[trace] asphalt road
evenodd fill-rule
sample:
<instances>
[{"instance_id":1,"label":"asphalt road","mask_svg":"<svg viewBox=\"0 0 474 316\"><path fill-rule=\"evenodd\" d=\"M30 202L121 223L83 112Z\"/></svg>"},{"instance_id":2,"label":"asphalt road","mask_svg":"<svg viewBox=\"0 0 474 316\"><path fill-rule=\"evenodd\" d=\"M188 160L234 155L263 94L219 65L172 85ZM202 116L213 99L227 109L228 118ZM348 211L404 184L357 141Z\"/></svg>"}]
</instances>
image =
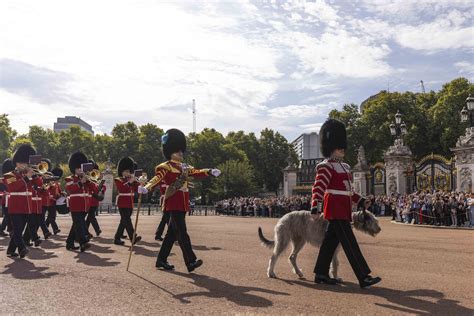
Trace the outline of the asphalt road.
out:
<instances>
[{"instance_id":1,"label":"asphalt road","mask_svg":"<svg viewBox=\"0 0 474 316\"><path fill-rule=\"evenodd\" d=\"M273 240L273 228L277 219L204 216L187 217L188 229L197 256L204 260L204 265L192 274L187 273L179 247L175 246L169 260L176 265L176 272L158 271L154 266L160 243L154 241L154 231L160 218L156 216L140 216L139 233L144 239L136 246L129 273L125 271L128 255L128 247L114 245L112 238L119 220L118 216L103 215L98 218L103 231L102 237L92 239L93 246L86 253L70 252L65 250L65 239L71 221L69 217L60 217L59 222L62 233L46 241L38 248L32 248L27 260L6 258L7 239L0 237L0 313L85 314L272 314L365 314L369 315L402 314L474 315L474 231L417 227L390 223L388 219L381 219L382 232L375 238L356 232L362 250L374 274L383 278L383 282L369 289L360 289L345 256L341 253L341 264L339 272L345 283L339 286L317 285L312 282L312 272L318 249L306 245L297 260L307 279L298 279L292 272L286 259L288 252L278 263L275 271L279 279L268 279L265 273L271 250L261 247L257 237L257 227L261 226L266 236Z\"/></svg>"}]
</instances>

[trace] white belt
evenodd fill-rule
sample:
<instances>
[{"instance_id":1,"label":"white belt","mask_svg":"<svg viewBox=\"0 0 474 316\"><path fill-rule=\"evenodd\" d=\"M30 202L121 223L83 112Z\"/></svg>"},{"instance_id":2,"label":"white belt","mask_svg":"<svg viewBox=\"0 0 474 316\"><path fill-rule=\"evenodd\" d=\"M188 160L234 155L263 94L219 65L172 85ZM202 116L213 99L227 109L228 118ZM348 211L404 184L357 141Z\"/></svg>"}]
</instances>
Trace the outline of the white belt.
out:
<instances>
[{"instance_id":1,"label":"white belt","mask_svg":"<svg viewBox=\"0 0 474 316\"><path fill-rule=\"evenodd\" d=\"M9 195L12 196L31 196L32 194L32 192L10 192Z\"/></svg>"},{"instance_id":2,"label":"white belt","mask_svg":"<svg viewBox=\"0 0 474 316\"><path fill-rule=\"evenodd\" d=\"M87 193L80 193L76 194L70 194L69 197L89 197L91 196Z\"/></svg>"},{"instance_id":3,"label":"white belt","mask_svg":"<svg viewBox=\"0 0 474 316\"><path fill-rule=\"evenodd\" d=\"M339 195L352 196L353 193L351 191L335 190L331 189L327 189L326 192L332 194Z\"/></svg>"},{"instance_id":4,"label":"white belt","mask_svg":"<svg viewBox=\"0 0 474 316\"><path fill-rule=\"evenodd\" d=\"M43 199L39 197L32 197L32 200L36 201L40 201Z\"/></svg>"},{"instance_id":5,"label":"white belt","mask_svg":"<svg viewBox=\"0 0 474 316\"><path fill-rule=\"evenodd\" d=\"M120 193L116 196L134 196L134 193Z\"/></svg>"}]
</instances>

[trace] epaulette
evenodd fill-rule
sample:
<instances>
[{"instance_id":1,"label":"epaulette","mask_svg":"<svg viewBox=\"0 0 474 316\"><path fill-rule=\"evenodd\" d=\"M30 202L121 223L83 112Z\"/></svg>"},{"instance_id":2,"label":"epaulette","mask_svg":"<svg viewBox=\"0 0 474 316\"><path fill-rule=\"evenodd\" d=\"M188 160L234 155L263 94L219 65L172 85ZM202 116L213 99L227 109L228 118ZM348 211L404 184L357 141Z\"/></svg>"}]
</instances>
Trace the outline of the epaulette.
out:
<instances>
[{"instance_id":1,"label":"epaulette","mask_svg":"<svg viewBox=\"0 0 474 316\"><path fill-rule=\"evenodd\" d=\"M9 172L5 174L4 173L4 178L7 185L8 185L16 181L17 181L16 176L13 172Z\"/></svg>"},{"instance_id":2,"label":"epaulette","mask_svg":"<svg viewBox=\"0 0 474 316\"><path fill-rule=\"evenodd\" d=\"M164 162L162 163L157 166L156 165L155 172L159 169L164 169L168 171L172 170L171 169L171 167L168 162Z\"/></svg>"},{"instance_id":3,"label":"epaulette","mask_svg":"<svg viewBox=\"0 0 474 316\"><path fill-rule=\"evenodd\" d=\"M332 167L328 160L329 159L326 159L316 165L316 170L317 170L322 167L327 167L332 169Z\"/></svg>"}]
</instances>

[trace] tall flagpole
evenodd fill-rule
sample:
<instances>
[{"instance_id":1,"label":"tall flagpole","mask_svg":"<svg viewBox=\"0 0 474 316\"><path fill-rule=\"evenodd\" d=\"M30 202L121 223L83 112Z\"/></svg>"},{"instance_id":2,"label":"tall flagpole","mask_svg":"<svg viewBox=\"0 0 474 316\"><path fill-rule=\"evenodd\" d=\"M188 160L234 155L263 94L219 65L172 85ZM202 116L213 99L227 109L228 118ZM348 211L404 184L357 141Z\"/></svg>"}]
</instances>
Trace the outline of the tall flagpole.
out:
<instances>
[{"instance_id":1,"label":"tall flagpole","mask_svg":"<svg viewBox=\"0 0 474 316\"><path fill-rule=\"evenodd\" d=\"M193 133L196 133L196 110L195 99L193 99L192 101L192 105L193 121Z\"/></svg>"}]
</instances>

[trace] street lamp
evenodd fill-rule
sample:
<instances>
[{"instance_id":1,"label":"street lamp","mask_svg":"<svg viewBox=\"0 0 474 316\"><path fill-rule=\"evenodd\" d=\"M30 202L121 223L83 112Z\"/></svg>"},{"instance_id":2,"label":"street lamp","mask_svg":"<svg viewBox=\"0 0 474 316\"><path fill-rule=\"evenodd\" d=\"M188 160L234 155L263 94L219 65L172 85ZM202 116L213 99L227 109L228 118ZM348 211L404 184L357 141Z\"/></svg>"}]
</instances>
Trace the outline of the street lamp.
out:
<instances>
[{"instance_id":1,"label":"street lamp","mask_svg":"<svg viewBox=\"0 0 474 316\"><path fill-rule=\"evenodd\" d=\"M390 124L390 131L392 136L396 136L397 139L406 134L407 133L407 129L406 125L402 120L402 115L398 110L395 116L395 125L394 123Z\"/></svg>"},{"instance_id":2,"label":"street lamp","mask_svg":"<svg viewBox=\"0 0 474 316\"><path fill-rule=\"evenodd\" d=\"M473 98L470 94L466 100L466 104L461 111L461 120L462 122L466 122L469 120L470 123L470 127L473 127L473 122L474 102L474 96Z\"/></svg>"}]
</instances>

